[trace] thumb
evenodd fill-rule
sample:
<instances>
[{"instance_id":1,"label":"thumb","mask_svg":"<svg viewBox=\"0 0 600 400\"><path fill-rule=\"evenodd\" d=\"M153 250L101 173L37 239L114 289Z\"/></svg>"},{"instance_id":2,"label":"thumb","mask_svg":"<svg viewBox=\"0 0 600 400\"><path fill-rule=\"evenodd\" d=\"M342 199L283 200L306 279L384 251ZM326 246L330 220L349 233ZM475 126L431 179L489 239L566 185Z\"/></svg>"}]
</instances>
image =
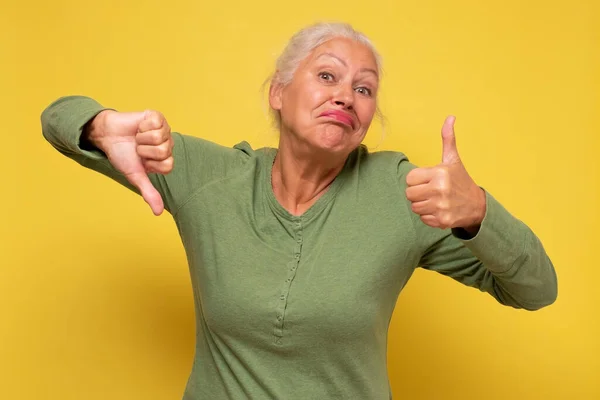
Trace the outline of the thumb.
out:
<instances>
[{"instance_id":1,"label":"thumb","mask_svg":"<svg viewBox=\"0 0 600 400\"><path fill-rule=\"evenodd\" d=\"M456 145L456 141L455 137L454 128L455 116L450 116L446 118L446 119L442 128L442 138L443 146L442 163L447 164L455 163L460 161L460 159Z\"/></svg>"},{"instance_id":2,"label":"thumb","mask_svg":"<svg viewBox=\"0 0 600 400\"><path fill-rule=\"evenodd\" d=\"M142 172L137 172L128 175L127 177L128 181L136 187L139 191L145 201L151 208L155 216L161 215L164 209L164 204L162 198L156 189L151 182L146 173Z\"/></svg>"}]
</instances>

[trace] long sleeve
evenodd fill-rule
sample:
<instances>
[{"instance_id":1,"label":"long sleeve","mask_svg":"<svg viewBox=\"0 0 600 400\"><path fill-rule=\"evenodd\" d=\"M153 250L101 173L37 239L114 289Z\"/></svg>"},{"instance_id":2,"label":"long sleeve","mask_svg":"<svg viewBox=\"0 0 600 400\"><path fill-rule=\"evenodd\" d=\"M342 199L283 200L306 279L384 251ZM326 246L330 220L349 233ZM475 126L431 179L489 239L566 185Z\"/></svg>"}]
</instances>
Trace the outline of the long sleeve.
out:
<instances>
[{"instance_id":1,"label":"long sleeve","mask_svg":"<svg viewBox=\"0 0 600 400\"><path fill-rule=\"evenodd\" d=\"M432 228L424 224L414 212L413 224L422 247L420 264L422 268L446 275L468 286L476 288L491 295L499 302L505 305L528 310L536 310L551 304L557 299L557 278L555 269L540 240L527 225L509 213L491 194L486 191L486 214L478 232L474 237L470 238L461 235L460 230ZM399 168L400 180L405 185L405 176L414 166L404 161Z\"/></svg>"},{"instance_id":2,"label":"long sleeve","mask_svg":"<svg viewBox=\"0 0 600 400\"><path fill-rule=\"evenodd\" d=\"M245 158L242 151L233 148L229 148L195 137L172 132L175 145L173 149L174 168L168 175L148 174L150 180L163 199L166 210L172 214L197 190L211 181L220 179L242 163ZM103 110L108 109L93 99L85 96L64 96L52 102L41 114L42 135L58 152L83 166L106 176L138 194L138 189L131 185L123 175L113 167L104 153L98 149L85 147L81 140L85 125Z\"/></svg>"}]
</instances>

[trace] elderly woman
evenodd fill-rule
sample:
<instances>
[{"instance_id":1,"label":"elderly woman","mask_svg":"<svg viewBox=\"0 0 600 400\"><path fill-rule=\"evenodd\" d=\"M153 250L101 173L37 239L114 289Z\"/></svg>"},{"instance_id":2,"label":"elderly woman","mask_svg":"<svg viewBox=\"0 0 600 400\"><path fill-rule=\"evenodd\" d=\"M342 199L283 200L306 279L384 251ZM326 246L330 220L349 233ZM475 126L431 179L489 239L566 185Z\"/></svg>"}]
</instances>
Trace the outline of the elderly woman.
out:
<instances>
[{"instance_id":1,"label":"elderly woman","mask_svg":"<svg viewBox=\"0 0 600 400\"><path fill-rule=\"evenodd\" d=\"M553 303L558 289L554 267L534 233L470 178L459 158L455 143L452 116L442 127L443 162L434 168L417 168L400 152L370 152L361 144L377 110L380 60L369 39L346 24L316 24L296 33L279 59L270 85L269 100L281 135L278 148L253 149L246 141L231 148L173 132L159 111L118 112L82 95L59 98L42 113L42 134L60 153L140 194L158 216L165 208L174 218L186 250L196 305L197 335L195 359L183 399L391 399L386 366L387 329L399 294L417 266L436 271L491 295L501 304L533 311Z\"/></svg>"}]
</instances>

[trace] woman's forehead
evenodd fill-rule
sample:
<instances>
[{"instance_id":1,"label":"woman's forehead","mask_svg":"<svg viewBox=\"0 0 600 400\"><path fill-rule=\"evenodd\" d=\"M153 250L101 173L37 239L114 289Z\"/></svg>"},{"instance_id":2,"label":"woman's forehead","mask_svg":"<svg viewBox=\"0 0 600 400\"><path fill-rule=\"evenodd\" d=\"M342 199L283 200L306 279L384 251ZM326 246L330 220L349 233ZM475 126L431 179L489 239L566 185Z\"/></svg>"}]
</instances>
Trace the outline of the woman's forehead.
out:
<instances>
[{"instance_id":1,"label":"woman's forehead","mask_svg":"<svg viewBox=\"0 0 600 400\"><path fill-rule=\"evenodd\" d=\"M314 49L308 60L308 64L324 61L331 61L347 67L352 66L356 68L372 69L377 74L377 66L375 57L370 49L365 45L350 39L342 38L335 38L321 45Z\"/></svg>"}]
</instances>

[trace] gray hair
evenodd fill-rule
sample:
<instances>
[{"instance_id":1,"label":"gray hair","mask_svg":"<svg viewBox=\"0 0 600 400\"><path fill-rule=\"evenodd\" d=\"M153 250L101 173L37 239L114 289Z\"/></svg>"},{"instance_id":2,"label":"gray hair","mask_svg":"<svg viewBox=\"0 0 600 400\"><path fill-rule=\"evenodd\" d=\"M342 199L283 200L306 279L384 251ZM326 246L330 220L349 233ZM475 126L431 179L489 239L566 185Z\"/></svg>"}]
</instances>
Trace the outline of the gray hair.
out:
<instances>
[{"instance_id":1,"label":"gray hair","mask_svg":"<svg viewBox=\"0 0 600 400\"><path fill-rule=\"evenodd\" d=\"M296 71L301 62L316 48L322 44L334 38L348 38L364 45L371 51L375 59L378 73L380 77L383 73L382 62L382 58L369 38L364 34L356 30L348 23L333 23L321 22L305 27L293 35L276 62L276 72L264 82L263 87L269 84L279 84L286 86L291 82ZM279 111L269 108L277 129L279 129L281 124L281 119ZM382 123L384 119L378 107L376 113Z\"/></svg>"}]
</instances>

